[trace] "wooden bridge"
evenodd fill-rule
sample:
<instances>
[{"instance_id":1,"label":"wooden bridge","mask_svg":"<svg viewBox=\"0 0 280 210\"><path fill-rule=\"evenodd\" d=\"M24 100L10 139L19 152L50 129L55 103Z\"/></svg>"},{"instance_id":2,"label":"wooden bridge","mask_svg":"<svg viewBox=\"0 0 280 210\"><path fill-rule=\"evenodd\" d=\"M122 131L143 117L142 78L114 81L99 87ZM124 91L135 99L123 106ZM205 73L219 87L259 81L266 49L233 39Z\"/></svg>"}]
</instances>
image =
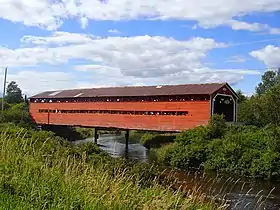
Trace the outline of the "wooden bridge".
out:
<instances>
[{"instance_id":1,"label":"wooden bridge","mask_svg":"<svg viewBox=\"0 0 280 210\"><path fill-rule=\"evenodd\" d=\"M38 125L58 125L79 126L101 128L113 128L129 130L130 129L138 130L161 131L178 132L198 126L207 124L210 118L214 114L224 114L226 121L231 122L236 122L236 110L238 97L231 87L226 83L213 83L209 84L195 84L154 86L116 87L66 90L48 91L30 97L30 114Z\"/></svg>"}]
</instances>

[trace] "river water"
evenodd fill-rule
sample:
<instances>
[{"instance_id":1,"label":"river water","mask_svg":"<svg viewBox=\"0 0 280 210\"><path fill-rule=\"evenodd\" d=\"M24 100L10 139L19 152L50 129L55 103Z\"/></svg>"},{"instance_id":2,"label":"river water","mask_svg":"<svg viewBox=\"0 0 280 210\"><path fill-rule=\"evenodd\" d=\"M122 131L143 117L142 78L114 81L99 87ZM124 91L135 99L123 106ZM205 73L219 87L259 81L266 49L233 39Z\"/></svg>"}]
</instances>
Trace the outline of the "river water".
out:
<instances>
[{"instance_id":1,"label":"river water","mask_svg":"<svg viewBox=\"0 0 280 210\"><path fill-rule=\"evenodd\" d=\"M180 184L186 191L189 189L196 189L201 193L205 194L205 196L218 201L222 200L226 200L229 207L229 209L243 209L247 210L260 209L268 209L272 210L276 209L280 209L280 186L279 182L274 182L246 179L238 179L238 177L229 177L206 174L198 172L186 172L178 170L174 170L166 169L166 173L176 178L178 187ZM113 157L124 157L130 160L134 160L142 162L152 163L152 156L148 149L147 149L139 143L139 139L132 138L129 143L128 150L126 150L124 136L112 134L104 134L100 136L99 135L98 144L100 148L108 153ZM89 138L83 140L75 141L70 143L77 144L89 142L94 142L94 138Z\"/></svg>"}]
</instances>

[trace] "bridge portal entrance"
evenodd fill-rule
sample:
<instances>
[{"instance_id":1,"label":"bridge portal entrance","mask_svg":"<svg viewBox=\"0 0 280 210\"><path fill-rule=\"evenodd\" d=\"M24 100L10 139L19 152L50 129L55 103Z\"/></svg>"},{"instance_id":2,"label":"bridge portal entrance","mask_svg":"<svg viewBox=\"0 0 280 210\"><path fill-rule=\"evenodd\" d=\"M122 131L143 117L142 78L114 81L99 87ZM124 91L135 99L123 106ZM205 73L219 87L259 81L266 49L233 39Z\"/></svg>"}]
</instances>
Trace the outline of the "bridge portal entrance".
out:
<instances>
[{"instance_id":1,"label":"bridge portal entrance","mask_svg":"<svg viewBox=\"0 0 280 210\"><path fill-rule=\"evenodd\" d=\"M230 95L217 94L213 99L213 114L217 114L221 115L223 114L226 121L227 122L234 122L235 120L235 103L236 103L233 97Z\"/></svg>"}]
</instances>

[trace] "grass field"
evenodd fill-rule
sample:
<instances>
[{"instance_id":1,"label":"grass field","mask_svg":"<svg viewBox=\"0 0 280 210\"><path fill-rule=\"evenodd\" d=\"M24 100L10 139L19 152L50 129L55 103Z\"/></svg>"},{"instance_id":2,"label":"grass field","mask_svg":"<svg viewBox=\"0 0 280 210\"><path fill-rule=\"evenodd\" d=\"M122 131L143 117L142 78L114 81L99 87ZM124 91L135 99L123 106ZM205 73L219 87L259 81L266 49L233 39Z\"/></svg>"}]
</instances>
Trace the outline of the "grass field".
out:
<instances>
[{"instance_id":1,"label":"grass field","mask_svg":"<svg viewBox=\"0 0 280 210\"><path fill-rule=\"evenodd\" d=\"M187 198L181 192L172 190L168 187L160 184L157 178L149 179L149 173L137 166L132 166L126 167L121 160L114 160L104 153L95 145L89 144L73 148L61 139L54 136L48 132L40 131L31 131L15 127L2 129L0 135L0 209L109 209L218 209L213 203L206 203L196 198L196 200Z\"/></svg>"}]
</instances>

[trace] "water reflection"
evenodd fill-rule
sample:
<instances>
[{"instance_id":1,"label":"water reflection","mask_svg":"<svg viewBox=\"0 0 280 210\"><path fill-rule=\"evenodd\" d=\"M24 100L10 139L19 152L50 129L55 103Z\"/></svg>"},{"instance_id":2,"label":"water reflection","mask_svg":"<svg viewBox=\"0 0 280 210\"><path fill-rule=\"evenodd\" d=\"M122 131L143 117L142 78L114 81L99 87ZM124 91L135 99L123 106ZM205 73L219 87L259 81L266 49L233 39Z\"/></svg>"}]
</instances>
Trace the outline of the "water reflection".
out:
<instances>
[{"instance_id":1,"label":"water reflection","mask_svg":"<svg viewBox=\"0 0 280 210\"><path fill-rule=\"evenodd\" d=\"M139 161L146 162L149 160L148 150L136 141L130 141L128 147L128 149L126 149L124 136L121 135L103 134L101 135L100 135L98 140L97 143L100 148L105 151L113 157L121 157L126 158L130 160L135 160ZM71 142L71 143L75 144L79 144L89 142L94 142L94 138L87 138L87 139Z\"/></svg>"},{"instance_id":2,"label":"water reflection","mask_svg":"<svg viewBox=\"0 0 280 210\"><path fill-rule=\"evenodd\" d=\"M230 201L230 209L268 209L272 210L276 209L280 209L280 190L278 181L276 183L265 181L256 181L241 179L243 180L235 181L239 178L225 177L219 177L209 175L178 171L171 171L178 181L178 184L183 185L187 189L191 189L195 186L201 186L201 191L208 196L214 196L218 199L225 198ZM120 135L102 134L97 141L100 148L108 153L113 157L124 157L128 159L146 162L151 162L151 157L149 151L135 140L135 138L130 141L128 146L128 150L126 149L124 136ZM94 142L94 138L89 138L83 140L72 142L74 144L78 144L88 142ZM270 197L265 198L269 193ZM270 192L273 187L274 191Z\"/></svg>"}]
</instances>

